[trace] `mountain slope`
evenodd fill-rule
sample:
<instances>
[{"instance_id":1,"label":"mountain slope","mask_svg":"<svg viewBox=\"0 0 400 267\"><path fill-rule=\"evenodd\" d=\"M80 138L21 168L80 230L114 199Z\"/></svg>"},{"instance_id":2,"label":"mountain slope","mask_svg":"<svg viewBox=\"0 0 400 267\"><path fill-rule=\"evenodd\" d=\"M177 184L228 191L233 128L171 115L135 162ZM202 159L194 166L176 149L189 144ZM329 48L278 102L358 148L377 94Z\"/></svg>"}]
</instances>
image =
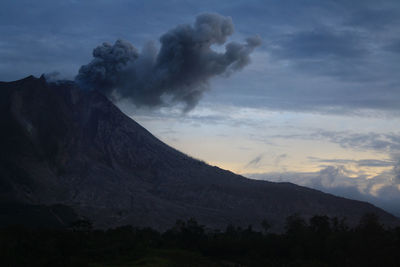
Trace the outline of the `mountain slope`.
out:
<instances>
[{"instance_id":1,"label":"mountain slope","mask_svg":"<svg viewBox=\"0 0 400 267\"><path fill-rule=\"evenodd\" d=\"M193 159L159 141L145 129L124 114L104 96L95 91L83 91L71 82L49 84L42 78L38 79L31 76L22 80L8 83L0 83L0 117L3 130L0 134L0 200L40 205L64 204L71 207L79 214L91 218L99 227L105 227L128 224L164 229L171 226L176 220L194 217L201 223L213 227L224 227L230 223L245 226L252 224L256 226L264 219L268 219L276 229L282 227L285 218L294 213L299 213L307 217L317 214L326 214L330 216L346 216L350 223L355 223L365 212L375 212L388 224L397 223L397 218L370 204L337 197L293 184L251 180Z\"/></svg>"}]
</instances>

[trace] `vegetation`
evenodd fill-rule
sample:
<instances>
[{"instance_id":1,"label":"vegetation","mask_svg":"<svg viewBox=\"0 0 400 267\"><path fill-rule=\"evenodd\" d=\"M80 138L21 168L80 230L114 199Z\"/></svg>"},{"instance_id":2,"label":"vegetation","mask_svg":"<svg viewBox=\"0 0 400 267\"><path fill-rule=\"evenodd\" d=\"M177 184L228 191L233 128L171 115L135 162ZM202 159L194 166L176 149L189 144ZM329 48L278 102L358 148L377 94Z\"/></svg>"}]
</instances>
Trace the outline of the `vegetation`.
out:
<instances>
[{"instance_id":1,"label":"vegetation","mask_svg":"<svg viewBox=\"0 0 400 267\"><path fill-rule=\"evenodd\" d=\"M269 233L270 224L265 220L262 222L263 232L254 231L251 226L244 229L230 225L223 231L208 230L193 219L186 221L178 221L173 228L163 233L147 228L137 228L126 226L108 230L93 230L90 222L82 220L75 223L67 230L53 229L31 229L15 226L0 229L0 266L7 266L146 266L400 266L400 227L389 229L384 228L374 214L366 214L355 228L348 228L344 221L336 218L331 219L326 216L314 216L308 222L296 214L287 218L284 234Z\"/></svg>"}]
</instances>

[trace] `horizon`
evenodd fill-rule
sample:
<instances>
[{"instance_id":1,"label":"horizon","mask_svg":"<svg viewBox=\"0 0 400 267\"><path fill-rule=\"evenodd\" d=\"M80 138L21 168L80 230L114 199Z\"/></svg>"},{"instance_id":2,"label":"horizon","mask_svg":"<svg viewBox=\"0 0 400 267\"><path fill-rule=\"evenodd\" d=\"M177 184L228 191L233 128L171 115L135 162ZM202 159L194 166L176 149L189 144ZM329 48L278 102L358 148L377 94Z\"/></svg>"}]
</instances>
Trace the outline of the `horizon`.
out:
<instances>
[{"instance_id":1,"label":"horizon","mask_svg":"<svg viewBox=\"0 0 400 267\"><path fill-rule=\"evenodd\" d=\"M39 1L32 3L24 1L5 1L0 6L2 11L0 32L5 38L0 43L0 80L8 81L31 75L58 73L57 78L74 80L81 66L91 62L93 49L105 42L113 43L120 38L126 40L142 51L148 41L155 41L159 50L158 38L178 25L185 24L193 25L198 14L211 13L232 18L235 30L223 44L211 44L211 50L223 54L225 44L232 41L244 44L246 38L257 35L261 36L262 44L246 54L252 61L228 77L218 74L206 80L209 85L190 111L182 112L182 103L153 107L136 107L130 99L122 98L114 103L125 113L167 144L195 158L253 179L290 182L348 198L368 201L400 217L400 89L400 79L397 74L400 56L399 21L400 5L397 1L376 2L372 1L328 1L268 2L260 1L213 2L177 1L172 4L155 1L129 3L120 0L126 7L105 1L94 1L90 3Z\"/></svg>"}]
</instances>

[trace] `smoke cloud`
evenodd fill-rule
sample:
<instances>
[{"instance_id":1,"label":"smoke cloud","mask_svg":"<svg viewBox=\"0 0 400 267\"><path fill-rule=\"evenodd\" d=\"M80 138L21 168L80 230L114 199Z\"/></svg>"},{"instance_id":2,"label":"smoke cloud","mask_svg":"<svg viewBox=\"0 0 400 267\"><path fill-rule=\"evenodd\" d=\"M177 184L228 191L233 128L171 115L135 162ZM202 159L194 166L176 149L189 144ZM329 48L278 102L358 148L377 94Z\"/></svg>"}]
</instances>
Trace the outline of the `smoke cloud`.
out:
<instances>
[{"instance_id":1,"label":"smoke cloud","mask_svg":"<svg viewBox=\"0 0 400 267\"><path fill-rule=\"evenodd\" d=\"M164 34L159 39L161 46L158 50L153 42L145 45L141 52L130 43L122 40L117 40L114 44L104 43L93 50L93 60L88 64L81 67L75 79L83 88L99 90L105 94L111 96L129 99L137 106L156 107L182 103L186 112L193 109L201 98L204 92L208 90L210 78L217 76L227 76L244 68L250 61L250 55L255 48L261 44L261 38L257 36L247 38L245 43L230 42L226 44L227 37L233 34L234 28L231 18L215 14L200 14L193 25L180 25ZM210 46L215 45L225 45L225 51L221 53L214 51Z\"/></svg>"}]
</instances>

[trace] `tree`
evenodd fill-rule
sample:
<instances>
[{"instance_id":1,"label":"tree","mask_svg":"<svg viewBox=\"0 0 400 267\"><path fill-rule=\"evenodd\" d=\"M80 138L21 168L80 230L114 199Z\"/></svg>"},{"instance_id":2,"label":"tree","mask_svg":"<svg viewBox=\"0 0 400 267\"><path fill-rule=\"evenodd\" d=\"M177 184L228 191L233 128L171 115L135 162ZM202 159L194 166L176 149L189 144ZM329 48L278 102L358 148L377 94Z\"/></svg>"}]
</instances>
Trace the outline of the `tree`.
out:
<instances>
[{"instance_id":1,"label":"tree","mask_svg":"<svg viewBox=\"0 0 400 267\"><path fill-rule=\"evenodd\" d=\"M314 233L320 236L325 236L331 232L331 229L329 217L324 215L325 216L321 216L317 215L315 216L313 216L310 220L310 230Z\"/></svg>"},{"instance_id":2,"label":"tree","mask_svg":"<svg viewBox=\"0 0 400 267\"><path fill-rule=\"evenodd\" d=\"M265 233L266 235L271 227L270 223L265 219L261 222L261 225L264 231L264 235Z\"/></svg>"},{"instance_id":3,"label":"tree","mask_svg":"<svg viewBox=\"0 0 400 267\"><path fill-rule=\"evenodd\" d=\"M87 219L81 219L71 223L70 226L71 229L76 232L89 232L93 229L93 225L91 221Z\"/></svg>"},{"instance_id":4,"label":"tree","mask_svg":"<svg viewBox=\"0 0 400 267\"><path fill-rule=\"evenodd\" d=\"M286 234L291 235L297 235L304 232L306 228L306 222L300 215L296 213L286 218L286 222L285 226Z\"/></svg>"}]
</instances>

